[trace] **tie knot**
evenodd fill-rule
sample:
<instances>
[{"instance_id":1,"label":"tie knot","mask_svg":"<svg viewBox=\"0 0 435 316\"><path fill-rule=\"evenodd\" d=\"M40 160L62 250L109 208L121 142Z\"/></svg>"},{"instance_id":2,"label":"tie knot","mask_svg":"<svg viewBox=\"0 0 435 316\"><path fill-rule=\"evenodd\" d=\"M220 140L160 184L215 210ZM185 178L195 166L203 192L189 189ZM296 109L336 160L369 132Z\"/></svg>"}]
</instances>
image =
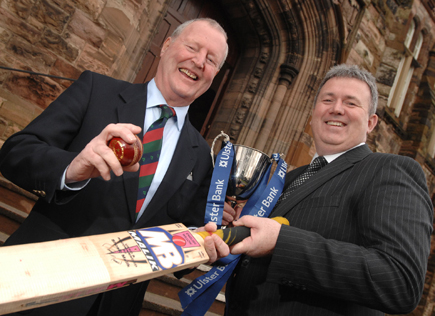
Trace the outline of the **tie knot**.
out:
<instances>
[{"instance_id":1,"label":"tie knot","mask_svg":"<svg viewBox=\"0 0 435 316\"><path fill-rule=\"evenodd\" d=\"M326 159L322 156L317 156L313 161L310 166L312 170L319 170L323 167L328 163Z\"/></svg>"},{"instance_id":2,"label":"tie knot","mask_svg":"<svg viewBox=\"0 0 435 316\"><path fill-rule=\"evenodd\" d=\"M168 119L174 116L176 116L175 111L174 109L164 104L163 105L159 105L162 111L160 118L166 118Z\"/></svg>"}]
</instances>

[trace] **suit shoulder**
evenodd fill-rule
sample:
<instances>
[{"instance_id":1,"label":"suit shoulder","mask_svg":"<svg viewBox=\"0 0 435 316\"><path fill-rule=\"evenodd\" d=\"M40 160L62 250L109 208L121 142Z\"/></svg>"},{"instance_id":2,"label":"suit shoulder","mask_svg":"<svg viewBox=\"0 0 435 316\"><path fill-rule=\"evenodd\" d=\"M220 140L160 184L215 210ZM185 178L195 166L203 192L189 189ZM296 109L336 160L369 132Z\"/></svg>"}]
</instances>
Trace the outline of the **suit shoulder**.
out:
<instances>
[{"instance_id":1,"label":"suit shoulder","mask_svg":"<svg viewBox=\"0 0 435 316\"><path fill-rule=\"evenodd\" d=\"M101 85L106 87L106 90L108 85L109 87L118 86L123 87L133 85L133 84L129 82L124 80L118 79L105 75L87 70L86 70L82 72L77 81L85 81L92 85Z\"/></svg>"},{"instance_id":2,"label":"suit shoulder","mask_svg":"<svg viewBox=\"0 0 435 316\"><path fill-rule=\"evenodd\" d=\"M404 162L414 164L418 164L418 162L413 159L412 158L407 156L389 153L381 153L377 152L369 155L366 157L369 159L381 160L392 161Z\"/></svg>"},{"instance_id":3,"label":"suit shoulder","mask_svg":"<svg viewBox=\"0 0 435 316\"><path fill-rule=\"evenodd\" d=\"M410 157L396 154L386 153L374 153L367 156L365 160L369 163L375 164L382 168L383 167L392 166L390 167L396 166L397 168L407 172L423 174L423 170L421 165L415 160Z\"/></svg>"}]
</instances>

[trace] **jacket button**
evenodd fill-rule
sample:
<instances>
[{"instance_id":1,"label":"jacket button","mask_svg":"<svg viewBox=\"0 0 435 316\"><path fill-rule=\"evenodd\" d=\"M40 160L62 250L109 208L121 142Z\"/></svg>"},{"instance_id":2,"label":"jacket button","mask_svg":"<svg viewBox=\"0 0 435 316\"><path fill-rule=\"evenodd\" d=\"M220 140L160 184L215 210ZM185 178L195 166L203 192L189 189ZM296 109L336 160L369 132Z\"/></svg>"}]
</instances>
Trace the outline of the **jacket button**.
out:
<instances>
[{"instance_id":1,"label":"jacket button","mask_svg":"<svg viewBox=\"0 0 435 316\"><path fill-rule=\"evenodd\" d=\"M281 280L281 284L291 287L295 286L293 285L295 284L291 283L293 282L285 278L282 278Z\"/></svg>"},{"instance_id":2,"label":"jacket button","mask_svg":"<svg viewBox=\"0 0 435 316\"><path fill-rule=\"evenodd\" d=\"M44 197L46 196L46 192L44 191L37 190L33 190L33 192L37 195L42 196L40 197Z\"/></svg>"},{"instance_id":3,"label":"jacket button","mask_svg":"<svg viewBox=\"0 0 435 316\"><path fill-rule=\"evenodd\" d=\"M242 260L242 262L241 266L245 268L249 265L250 261L250 259L248 258L246 258Z\"/></svg>"}]
</instances>

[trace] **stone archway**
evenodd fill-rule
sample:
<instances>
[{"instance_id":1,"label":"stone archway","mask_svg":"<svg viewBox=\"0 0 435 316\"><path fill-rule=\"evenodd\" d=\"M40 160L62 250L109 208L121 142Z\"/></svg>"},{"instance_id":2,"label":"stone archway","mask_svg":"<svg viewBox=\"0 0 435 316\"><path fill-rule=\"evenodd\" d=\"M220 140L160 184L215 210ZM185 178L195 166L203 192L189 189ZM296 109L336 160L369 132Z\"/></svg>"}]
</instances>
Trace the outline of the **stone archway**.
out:
<instances>
[{"instance_id":1,"label":"stone archway","mask_svg":"<svg viewBox=\"0 0 435 316\"><path fill-rule=\"evenodd\" d=\"M310 0L302 2L281 0L272 2L261 0L222 0L221 2L229 14L233 29L237 31L240 49L240 57L237 65L210 131L206 136L210 143L222 130L229 134L234 142L254 147L267 153L280 152L287 154L286 161L296 164L301 151L299 144L303 143L309 150L311 141L305 128L309 125L312 99L321 78L331 66L341 61L342 56L346 54L344 42L344 38L351 39L353 35L352 28L357 28L364 5L356 4L353 9L356 13L353 25L344 27L340 5L329 1L320 1Z\"/></svg>"}]
</instances>

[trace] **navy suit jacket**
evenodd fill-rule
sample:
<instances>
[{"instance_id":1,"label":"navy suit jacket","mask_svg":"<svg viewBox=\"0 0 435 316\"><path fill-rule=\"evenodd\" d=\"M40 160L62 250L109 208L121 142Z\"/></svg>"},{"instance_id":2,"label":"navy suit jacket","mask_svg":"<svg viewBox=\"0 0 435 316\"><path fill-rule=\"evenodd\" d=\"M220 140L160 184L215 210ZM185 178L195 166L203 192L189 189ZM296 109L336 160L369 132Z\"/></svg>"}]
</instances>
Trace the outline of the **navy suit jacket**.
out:
<instances>
[{"instance_id":1,"label":"navy suit jacket","mask_svg":"<svg viewBox=\"0 0 435 316\"><path fill-rule=\"evenodd\" d=\"M92 178L85 188L77 192L60 191L60 180L66 167L81 150L110 123L131 123L142 127L145 115L147 90L147 84L133 84L86 71L41 114L23 130L10 137L4 144L0 154L0 170L5 177L24 189L37 193L40 197L28 217L15 233L7 240L6 245L21 244L119 231L181 222L188 226L203 226L206 199L212 171L210 148L207 143L186 118L172 161L165 176L155 195L139 221L135 224L135 209L138 186L138 172L125 172L120 178L113 175L110 181L105 181L101 178ZM137 315L140 307L146 287L146 283L138 286L130 286L124 289L109 292L106 296L95 301L96 297L54 305L39 315L85 315L90 306L101 304L100 310L107 309L100 315ZM39 308L30 315L38 315ZM193 180L187 179L191 173Z\"/></svg>"},{"instance_id":2,"label":"navy suit jacket","mask_svg":"<svg viewBox=\"0 0 435 316\"><path fill-rule=\"evenodd\" d=\"M291 226L282 226L273 255L269 257L259 258L242 257L233 278L227 286L227 315L290 315L294 316L309 315L381 315L385 313L407 313L415 308L422 294L432 231L433 207L428 194L425 177L419 164L408 157L388 154L372 153L367 145L363 145L347 152L323 168L298 188L272 211L271 217L284 215L289 221ZM288 172L286 186L305 170L306 166Z\"/></svg>"}]
</instances>

